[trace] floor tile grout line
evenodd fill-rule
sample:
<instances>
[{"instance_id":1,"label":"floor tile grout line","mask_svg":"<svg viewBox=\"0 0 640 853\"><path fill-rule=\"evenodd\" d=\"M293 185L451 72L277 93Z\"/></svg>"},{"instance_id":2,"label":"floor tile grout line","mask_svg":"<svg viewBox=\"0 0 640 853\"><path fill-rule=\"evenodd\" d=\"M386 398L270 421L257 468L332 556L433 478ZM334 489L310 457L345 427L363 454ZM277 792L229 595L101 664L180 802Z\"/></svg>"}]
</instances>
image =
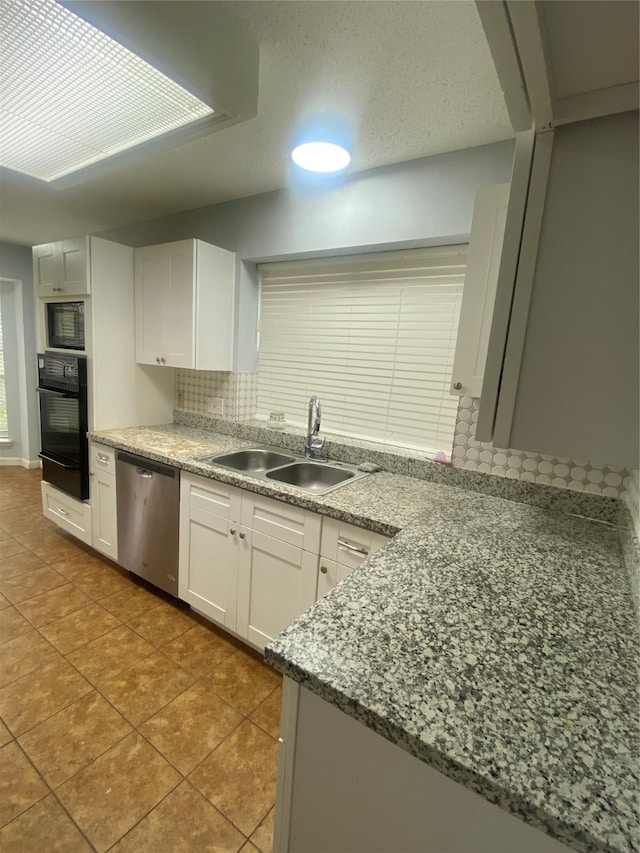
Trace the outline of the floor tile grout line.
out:
<instances>
[{"instance_id":1,"label":"floor tile grout line","mask_svg":"<svg viewBox=\"0 0 640 853\"><path fill-rule=\"evenodd\" d=\"M75 698L45 718L39 721L27 729L14 736L16 740L32 731L41 724L48 721L54 716L74 704L92 691L90 690L85 693ZM36 672L40 672L51 664L47 664ZM35 673L30 673L23 677L26 678ZM91 688L94 686L85 678ZM15 681L11 683L15 684L19 679Z\"/></svg>"},{"instance_id":2,"label":"floor tile grout line","mask_svg":"<svg viewBox=\"0 0 640 853\"><path fill-rule=\"evenodd\" d=\"M34 764L29 756L23 748L15 736L12 741L26 759L40 780L45 786L46 792L43 796L34 801L11 819L11 820L0 826L1 829L8 825L30 809L33 806L45 799L49 794L53 792L51 788L46 781L38 769ZM9 744L4 745L8 746Z\"/></svg>"},{"instance_id":3,"label":"floor tile grout line","mask_svg":"<svg viewBox=\"0 0 640 853\"><path fill-rule=\"evenodd\" d=\"M96 599L89 595L73 582L75 581L63 573L54 568L56 563L68 558L57 556L57 559L51 562L45 556L44 560L38 553L36 556L43 561L43 563L58 572L63 577L63 585L70 583L89 598L90 601L56 619L51 620L43 625L37 626L32 623L28 618L21 614L29 623L38 634L55 649L56 653L58 654L74 667L83 678L91 684L92 689L99 695L119 714L123 717L132 728L130 732L118 740L110 747L111 749L126 737L134 731L155 751L173 767L178 774L181 780L183 780L201 795L204 796L193 784L190 780L187 775L183 774L163 752L146 738L144 734L140 731L140 727L144 725L149 719L159 713L187 690L192 689L193 685L198 685L208 693L213 695L220 701L234 710L235 713L239 714L240 720L236 726L228 732L216 747L209 751L205 757L193 768L188 772L192 773L235 732L240 725L245 721L250 722L272 740L277 740L271 733L264 728L257 722L251 719L251 715L255 713L263 704L268 701L279 688L279 685L270 686L267 680L265 686L271 687L268 693L247 713L243 712L233 704L219 694L216 690L212 688L209 681L198 673L186 668L177 660L172 657L165 651L165 647L175 640L178 639L190 630L190 626L186 628L170 640L160 645L139 633L131 623L142 617L147 613L151 612L157 607L162 605L167 599L158 601L153 607L132 616L128 616L124 618L114 613L103 607L100 603L101 599ZM93 638L75 649L68 650L62 652L50 642L46 636L42 633L42 629L47 627L67 617L91 604L96 604L120 622L118 628L124 625L152 647L153 650L147 655L129 666L125 666L120 672L123 672L139 663L157 652L161 652L164 657L180 670L194 679L193 683L187 688L156 710L148 717L135 726L131 723L113 703L107 698L98 685L93 684L71 661L69 661L67 656L75 651L88 645L95 640L100 638ZM247 835L235 825L231 819L226 817L206 796L205 799L217 813L221 814L233 826L234 826L244 840L242 844L243 847L248 841L250 842L251 835ZM253 652L253 650L245 648L243 645L239 644L224 657L218 664L223 665L227 660L240 651L247 652ZM255 833L259 827L261 827L273 809L273 804L260 819L253 830L251 834ZM155 804L156 805L133 826L135 826L142 820L168 796L182 781L178 781L168 793ZM198 625L207 624L194 618L192 628ZM19 544L31 551L35 554L33 550L16 539ZM251 657L261 660L258 654L251 654ZM95 756L87 767L101 756ZM20 613L20 611L13 602L9 603ZM132 826L121 838L124 838L133 828ZM59 713L65 709L60 709L54 713ZM58 801L58 799L53 790L51 791ZM93 569L93 573L99 571L99 569ZM106 631L102 636L104 636L110 632ZM10 736L15 739L11 731ZM67 559L76 559L76 556ZM190 613L187 609L184 613ZM17 605L23 602L16 602ZM216 634L215 630L211 633ZM109 596L103 596L104 599ZM86 838L84 833L81 834ZM71 819L75 826L75 822ZM93 845L90 845L94 850ZM114 628L109 630L116 630ZM68 704L65 708L69 707ZM45 530L48 528L42 528ZM29 599L25 599L27 602ZM50 716L56 716L54 714ZM57 586L54 590L58 588Z\"/></svg>"},{"instance_id":4,"label":"floor tile grout line","mask_svg":"<svg viewBox=\"0 0 640 853\"><path fill-rule=\"evenodd\" d=\"M58 796L56 790L52 790L52 794L56 801L67 816L73 825L80 833L94 853L97 853L97 849L91 842L81 827L74 819Z\"/></svg>"},{"instance_id":5,"label":"floor tile grout line","mask_svg":"<svg viewBox=\"0 0 640 853\"><path fill-rule=\"evenodd\" d=\"M87 764L75 771L67 778L54 787L54 786L49 785L51 792L57 795L58 790L78 776L78 775L86 770L100 758L120 744L120 743L136 731L133 726L130 731L118 738L105 749L101 752L93 757Z\"/></svg>"},{"instance_id":6,"label":"floor tile grout line","mask_svg":"<svg viewBox=\"0 0 640 853\"><path fill-rule=\"evenodd\" d=\"M206 800L213 809L233 826L237 831L241 832L243 839L240 849L249 838L243 833L224 814L199 791L187 777L183 775L181 779L147 812L131 827L107 849L106 853L108 853L128 835L157 808L183 783L190 785L196 792Z\"/></svg>"}]
</instances>

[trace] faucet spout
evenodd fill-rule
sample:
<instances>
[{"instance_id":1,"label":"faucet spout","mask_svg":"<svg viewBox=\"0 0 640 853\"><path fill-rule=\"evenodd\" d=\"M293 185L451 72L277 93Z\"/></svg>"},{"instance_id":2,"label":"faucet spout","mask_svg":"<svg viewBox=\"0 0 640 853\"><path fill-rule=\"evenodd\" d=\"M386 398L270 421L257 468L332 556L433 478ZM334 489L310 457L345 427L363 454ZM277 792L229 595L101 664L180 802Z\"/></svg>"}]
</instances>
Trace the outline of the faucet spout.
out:
<instances>
[{"instance_id":1,"label":"faucet spout","mask_svg":"<svg viewBox=\"0 0 640 853\"><path fill-rule=\"evenodd\" d=\"M325 440L317 438L320 430L321 420L321 407L319 399L316 395L310 396L308 411L308 424L306 440L304 451L305 457L313 459L318 452L322 450Z\"/></svg>"}]
</instances>

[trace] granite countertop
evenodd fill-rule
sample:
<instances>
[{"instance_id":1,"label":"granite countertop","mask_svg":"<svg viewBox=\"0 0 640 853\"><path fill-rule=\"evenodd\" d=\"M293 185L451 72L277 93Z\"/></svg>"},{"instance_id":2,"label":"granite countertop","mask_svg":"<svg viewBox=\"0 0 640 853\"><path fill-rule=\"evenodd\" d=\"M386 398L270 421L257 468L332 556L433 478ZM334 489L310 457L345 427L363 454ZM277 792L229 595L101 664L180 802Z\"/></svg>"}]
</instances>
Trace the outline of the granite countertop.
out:
<instances>
[{"instance_id":1,"label":"granite countertop","mask_svg":"<svg viewBox=\"0 0 640 853\"><path fill-rule=\"evenodd\" d=\"M391 542L283 632L266 650L266 658L274 667L438 770L576 850L623 853L640 849L637 809L640 726L638 715L638 629L617 528L612 525L382 471L319 498L193 461L193 457L252 444L244 439L170 425L94 434L95 440L293 503L390 535L402 530Z\"/></svg>"},{"instance_id":2,"label":"granite countertop","mask_svg":"<svg viewBox=\"0 0 640 853\"><path fill-rule=\"evenodd\" d=\"M309 495L285 484L255 479L219 466L197 461L198 457L255 445L261 443L172 424L149 427L136 427L90 433L92 440L158 461L168 463L190 472L205 476L342 520L391 537L449 492L462 490L387 472L376 473L322 496Z\"/></svg>"}]
</instances>

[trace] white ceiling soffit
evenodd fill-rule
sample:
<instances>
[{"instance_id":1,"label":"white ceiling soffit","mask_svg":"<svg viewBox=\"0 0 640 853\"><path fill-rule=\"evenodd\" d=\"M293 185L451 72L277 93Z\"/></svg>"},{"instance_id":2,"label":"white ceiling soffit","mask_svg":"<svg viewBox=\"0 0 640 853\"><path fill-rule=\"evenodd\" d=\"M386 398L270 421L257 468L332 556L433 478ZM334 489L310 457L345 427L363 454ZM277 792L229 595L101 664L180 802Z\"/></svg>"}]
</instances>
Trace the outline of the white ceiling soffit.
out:
<instances>
[{"instance_id":1,"label":"white ceiling soffit","mask_svg":"<svg viewBox=\"0 0 640 853\"><path fill-rule=\"evenodd\" d=\"M538 131L547 130L554 126L637 109L639 104L639 3L630 0L501 0L477 0L477 6L497 70L514 130L519 131L527 128L527 109L531 114L531 121Z\"/></svg>"},{"instance_id":2,"label":"white ceiling soffit","mask_svg":"<svg viewBox=\"0 0 640 853\"><path fill-rule=\"evenodd\" d=\"M549 79L555 123L561 124L601 115L639 109L639 59L640 5L632 0L581 0L555 0L537 3L549 73Z\"/></svg>"},{"instance_id":3,"label":"white ceiling soffit","mask_svg":"<svg viewBox=\"0 0 640 853\"><path fill-rule=\"evenodd\" d=\"M148 0L129 2L106 0L58 0L61 4L127 48L215 110L212 117L171 132L57 180L56 186L70 186L136 162L152 153L180 145L251 117L257 113L258 89L259 46L247 27L217 3L200 2L190 3Z\"/></svg>"},{"instance_id":4,"label":"white ceiling soffit","mask_svg":"<svg viewBox=\"0 0 640 853\"><path fill-rule=\"evenodd\" d=\"M146 28L152 45L158 28L166 33L165 6L178 7L180 22L175 24L173 51L185 50L195 65L205 68L211 60L210 38L186 38L202 14L235 16L256 39L260 47L259 99L257 116L165 151L151 151L134 165L123 162L117 170L62 189L1 169L0 237L8 242L35 244L106 230L143 220L290 187L290 149L302 118L319 110L337 110L352 123L354 136L352 160L344 179L372 169L512 138L513 132L485 35L474 2L427 0L342 0L338 2L282 2L278 0L227 2L136 3L152 11L159 4L160 14L149 14ZM108 12L131 5L122 0L105 4ZM102 4L88 3L90 12ZM67 3L75 11L80 4Z\"/></svg>"}]
</instances>

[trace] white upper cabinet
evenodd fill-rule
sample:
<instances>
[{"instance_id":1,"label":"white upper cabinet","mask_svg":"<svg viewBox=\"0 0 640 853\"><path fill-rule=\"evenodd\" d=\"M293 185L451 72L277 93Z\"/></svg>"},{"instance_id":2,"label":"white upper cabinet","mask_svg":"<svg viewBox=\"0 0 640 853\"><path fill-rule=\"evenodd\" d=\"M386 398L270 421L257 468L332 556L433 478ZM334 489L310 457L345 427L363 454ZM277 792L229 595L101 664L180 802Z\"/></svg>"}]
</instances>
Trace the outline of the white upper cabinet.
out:
<instances>
[{"instance_id":1,"label":"white upper cabinet","mask_svg":"<svg viewBox=\"0 0 640 853\"><path fill-rule=\"evenodd\" d=\"M33 269L37 295L43 297L85 295L90 293L90 261L89 238L83 237L40 245L33 248Z\"/></svg>"},{"instance_id":2,"label":"white upper cabinet","mask_svg":"<svg viewBox=\"0 0 640 853\"><path fill-rule=\"evenodd\" d=\"M135 264L136 362L141 363L207 370L231 371L233 364L234 295L235 285L235 257L233 253L198 240L187 240L135 249Z\"/></svg>"},{"instance_id":3,"label":"white upper cabinet","mask_svg":"<svg viewBox=\"0 0 640 853\"><path fill-rule=\"evenodd\" d=\"M510 183L479 188L476 194L462 303L452 376L451 393L474 397L481 395L503 243L510 187Z\"/></svg>"}]
</instances>

